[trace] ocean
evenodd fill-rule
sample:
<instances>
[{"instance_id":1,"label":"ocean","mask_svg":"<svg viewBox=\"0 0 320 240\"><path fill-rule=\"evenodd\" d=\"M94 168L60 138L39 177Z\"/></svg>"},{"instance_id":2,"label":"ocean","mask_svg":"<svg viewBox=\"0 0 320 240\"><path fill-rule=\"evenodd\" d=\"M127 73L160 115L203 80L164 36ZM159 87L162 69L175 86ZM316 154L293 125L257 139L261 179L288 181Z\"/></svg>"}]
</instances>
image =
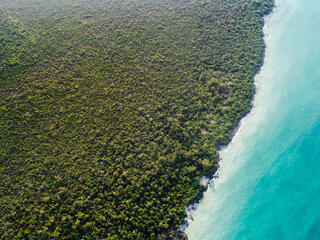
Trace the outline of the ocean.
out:
<instances>
[{"instance_id":1,"label":"ocean","mask_svg":"<svg viewBox=\"0 0 320 240\"><path fill-rule=\"evenodd\" d=\"M266 23L264 28L266 48L264 63L259 74L255 77L257 90L252 111L241 121L240 126L231 143L219 153L222 158L217 176L211 184L197 208L192 214L193 219L186 230L189 240L270 240L274 239L305 240L320 239L320 1L310 0L276 0L274 12L265 18Z\"/></svg>"}]
</instances>

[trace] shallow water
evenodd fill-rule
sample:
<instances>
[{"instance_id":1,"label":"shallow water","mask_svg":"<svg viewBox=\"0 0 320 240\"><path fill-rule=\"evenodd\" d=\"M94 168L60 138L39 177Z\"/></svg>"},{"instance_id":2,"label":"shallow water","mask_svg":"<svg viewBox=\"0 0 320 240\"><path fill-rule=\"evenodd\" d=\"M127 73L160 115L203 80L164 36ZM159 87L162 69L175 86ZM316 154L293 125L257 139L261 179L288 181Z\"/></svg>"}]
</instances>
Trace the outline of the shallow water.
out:
<instances>
[{"instance_id":1,"label":"shallow water","mask_svg":"<svg viewBox=\"0 0 320 240\"><path fill-rule=\"evenodd\" d=\"M274 239L309 239L320 239L320 1L302 0L276 0L276 7L274 13L266 18L265 33L265 39L267 47L265 61L260 73L256 76L257 92L252 113L242 120L240 128L227 148L220 152L222 159L218 177L210 187L197 209L193 214L193 219L186 231L190 240L222 240L243 239L247 240Z\"/></svg>"}]
</instances>

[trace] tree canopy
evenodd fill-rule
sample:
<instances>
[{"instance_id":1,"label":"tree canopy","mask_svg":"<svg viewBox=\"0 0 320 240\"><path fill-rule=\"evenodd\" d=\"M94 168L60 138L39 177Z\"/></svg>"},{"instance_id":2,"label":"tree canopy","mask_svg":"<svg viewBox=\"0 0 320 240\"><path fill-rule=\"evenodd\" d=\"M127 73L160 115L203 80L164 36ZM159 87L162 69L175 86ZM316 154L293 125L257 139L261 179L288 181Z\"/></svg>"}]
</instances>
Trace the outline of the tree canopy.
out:
<instances>
[{"instance_id":1,"label":"tree canopy","mask_svg":"<svg viewBox=\"0 0 320 240\"><path fill-rule=\"evenodd\" d=\"M250 110L254 89L253 78L261 63L264 46L262 36L263 16L271 11L273 4L271 0L55 0L1 0L0 8L0 239L171 239L175 237L171 232L177 229L185 222L185 207L201 198L205 187L199 184L199 179L203 176L211 177L218 166L217 148L229 142L233 131L242 117Z\"/></svg>"}]
</instances>

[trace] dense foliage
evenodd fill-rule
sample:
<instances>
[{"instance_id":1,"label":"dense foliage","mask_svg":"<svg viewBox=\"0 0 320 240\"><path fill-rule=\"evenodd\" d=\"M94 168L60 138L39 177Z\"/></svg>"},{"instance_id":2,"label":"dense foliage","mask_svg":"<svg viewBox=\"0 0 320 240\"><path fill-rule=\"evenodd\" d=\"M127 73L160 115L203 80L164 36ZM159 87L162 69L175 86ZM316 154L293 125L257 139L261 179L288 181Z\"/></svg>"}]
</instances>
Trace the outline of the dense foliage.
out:
<instances>
[{"instance_id":1,"label":"dense foliage","mask_svg":"<svg viewBox=\"0 0 320 240\"><path fill-rule=\"evenodd\" d=\"M165 239L184 222L186 206L200 198L204 188L199 183L200 176L211 176L217 167L216 149L230 140L231 133L240 119L250 108L254 90L253 77L259 66L263 49L262 30L263 16L271 10L273 4L271 0L42 0L0 0L0 239Z\"/></svg>"}]
</instances>

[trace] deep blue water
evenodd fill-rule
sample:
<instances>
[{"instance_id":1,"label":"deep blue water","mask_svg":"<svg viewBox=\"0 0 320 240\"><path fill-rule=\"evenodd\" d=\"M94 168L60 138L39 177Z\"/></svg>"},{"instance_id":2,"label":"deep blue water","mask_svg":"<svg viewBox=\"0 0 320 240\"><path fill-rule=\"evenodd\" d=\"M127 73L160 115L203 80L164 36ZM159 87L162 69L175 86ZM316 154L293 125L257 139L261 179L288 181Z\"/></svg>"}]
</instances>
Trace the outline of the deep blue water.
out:
<instances>
[{"instance_id":1,"label":"deep blue water","mask_svg":"<svg viewBox=\"0 0 320 240\"><path fill-rule=\"evenodd\" d=\"M257 91L252 112L242 120L238 131L230 144L220 153L222 158L221 165L218 175L200 203L197 210L192 213L195 222L191 222L186 232L191 240L259 240L304 239L309 240L320 239L320 0L276 0L276 7L274 13L267 17L265 29L266 52L265 61L260 73L256 77Z\"/></svg>"}]
</instances>

